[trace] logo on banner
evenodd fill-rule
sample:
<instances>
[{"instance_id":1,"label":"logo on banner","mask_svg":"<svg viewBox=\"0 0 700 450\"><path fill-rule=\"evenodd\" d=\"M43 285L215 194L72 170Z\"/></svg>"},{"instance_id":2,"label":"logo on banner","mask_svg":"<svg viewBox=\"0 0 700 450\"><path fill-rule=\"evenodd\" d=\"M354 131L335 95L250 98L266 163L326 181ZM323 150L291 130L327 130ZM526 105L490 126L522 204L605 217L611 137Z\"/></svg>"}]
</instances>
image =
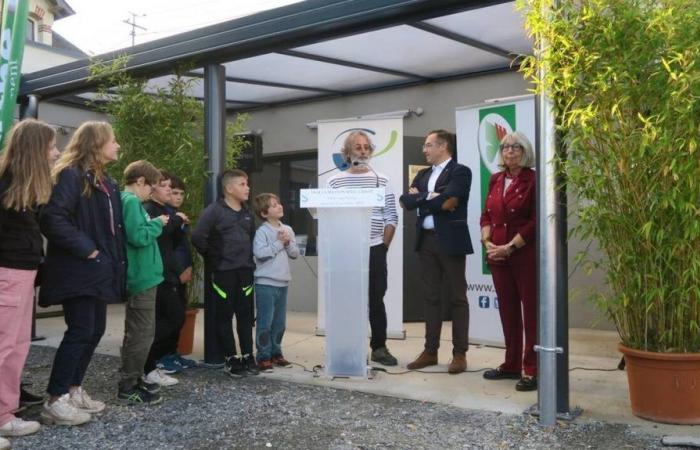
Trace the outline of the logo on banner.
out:
<instances>
[{"instance_id":1,"label":"logo on banner","mask_svg":"<svg viewBox=\"0 0 700 450\"><path fill-rule=\"evenodd\" d=\"M348 169L349 165L345 160L341 152L342 146L348 134L349 134L355 131L362 131L367 133L375 146L375 150L373 153L372 158L376 158L385 154L392 150L395 146L398 140L398 130L393 130L390 132L388 141L384 147L378 151L377 132L371 129L365 128L349 128L339 133L333 141L332 146L334 151L332 154L332 159L334 164L339 170L344 171Z\"/></svg>"},{"instance_id":2,"label":"logo on banner","mask_svg":"<svg viewBox=\"0 0 700 450\"><path fill-rule=\"evenodd\" d=\"M498 297L494 297L492 303L490 298L491 297L483 295L485 296L479 296L478 299L478 304L479 308L484 309L488 309L492 306L495 310L499 308Z\"/></svg>"},{"instance_id":3,"label":"logo on banner","mask_svg":"<svg viewBox=\"0 0 700 450\"><path fill-rule=\"evenodd\" d=\"M502 169L498 166L499 160L499 149L500 143L504 136L513 131L512 127L504 117L497 113L489 113L480 121L478 132L478 146L482 163L486 166L490 173L496 173Z\"/></svg>"}]
</instances>

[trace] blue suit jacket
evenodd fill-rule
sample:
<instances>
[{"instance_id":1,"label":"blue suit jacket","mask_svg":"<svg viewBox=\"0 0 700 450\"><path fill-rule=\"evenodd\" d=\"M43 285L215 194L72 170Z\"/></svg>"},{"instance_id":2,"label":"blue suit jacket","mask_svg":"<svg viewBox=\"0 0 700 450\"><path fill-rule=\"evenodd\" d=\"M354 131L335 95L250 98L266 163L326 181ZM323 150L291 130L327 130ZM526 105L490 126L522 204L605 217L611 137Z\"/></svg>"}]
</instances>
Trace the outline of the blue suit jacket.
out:
<instances>
[{"instance_id":1,"label":"blue suit jacket","mask_svg":"<svg viewBox=\"0 0 700 450\"><path fill-rule=\"evenodd\" d=\"M464 255L474 253L467 224L467 207L472 176L469 167L456 163L453 158L446 166L438 178L436 182L434 191L440 195L427 201L428 191L428 182L433 168L422 169L416 176L410 186L417 188L420 193L414 194L403 194L400 198L401 204L408 210L418 209L419 214L416 223L417 230L415 248L416 252L420 247L423 236L423 220L428 215L433 215L436 233L441 250L447 255ZM447 211L442 209L443 203L450 197L458 198L458 204L454 211Z\"/></svg>"}]
</instances>

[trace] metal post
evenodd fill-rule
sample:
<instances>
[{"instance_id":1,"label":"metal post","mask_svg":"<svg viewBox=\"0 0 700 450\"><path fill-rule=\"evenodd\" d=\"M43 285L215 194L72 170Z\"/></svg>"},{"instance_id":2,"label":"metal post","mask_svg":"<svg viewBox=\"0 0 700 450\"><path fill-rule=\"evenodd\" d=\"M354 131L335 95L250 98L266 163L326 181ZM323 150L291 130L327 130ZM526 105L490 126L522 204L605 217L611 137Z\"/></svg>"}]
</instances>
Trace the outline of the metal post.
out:
<instances>
[{"instance_id":1,"label":"metal post","mask_svg":"<svg viewBox=\"0 0 700 450\"><path fill-rule=\"evenodd\" d=\"M557 375L557 414L559 418L572 419L580 413L580 409L573 413L570 411L569 394L569 323L568 316L569 312L568 303L568 244L567 240L568 232L566 178L564 173L557 168L555 176L556 182L555 196L556 208L556 265L557 271L556 306L556 337L557 347L562 349L562 353L556 357ZM566 153L563 147L557 145L558 161L564 162L566 158Z\"/></svg>"},{"instance_id":2,"label":"metal post","mask_svg":"<svg viewBox=\"0 0 700 450\"><path fill-rule=\"evenodd\" d=\"M205 146L207 154L207 173L208 177L205 198L207 204L217 201L220 192L219 177L225 168L225 126L226 122L225 111L225 67L217 64L211 64L204 67ZM215 298L211 288L211 273L205 266L204 283L204 301L205 305L204 324L204 363L215 365L220 364L225 360L216 335L216 325L215 321L217 315Z\"/></svg>"},{"instance_id":3,"label":"metal post","mask_svg":"<svg viewBox=\"0 0 700 450\"><path fill-rule=\"evenodd\" d=\"M537 158L538 236L538 269L539 315L538 325L539 333L539 345L534 348L538 351L538 398L539 420L541 425L550 426L556 424L557 408L557 353L562 350L557 348L556 333L558 276L559 272L557 267L558 245L557 233L561 230L558 225L556 187L556 158L555 123L550 100L543 91L537 98L537 146L539 153ZM543 52L547 44L541 41L540 51ZM539 77L544 77L544 71L541 67Z\"/></svg>"}]
</instances>

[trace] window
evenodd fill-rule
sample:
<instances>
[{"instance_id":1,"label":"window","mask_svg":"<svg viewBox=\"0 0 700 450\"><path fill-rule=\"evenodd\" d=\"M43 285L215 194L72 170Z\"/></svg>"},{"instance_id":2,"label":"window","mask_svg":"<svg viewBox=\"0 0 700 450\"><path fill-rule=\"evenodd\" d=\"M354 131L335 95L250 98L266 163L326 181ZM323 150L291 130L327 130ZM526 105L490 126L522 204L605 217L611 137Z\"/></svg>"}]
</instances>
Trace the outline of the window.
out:
<instances>
[{"instance_id":1,"label":"window","mask_svg":"<svg viewBox=\"0 0 700 450\"><path fill-rule=\"evenodd\" d=\"M29 19L27 20L26 29L26 40L33 41L31 42L35 41L35 24L33 20Z\"/></svg>"},{"instance_id":2,"label":"window","mask_svg":"<svg viewBox=\"0 0 700 450\"><path fill-rule=\"evenodd\" d=\"M283 222L291 226L294 231L301 250L306 240L305 255L316 256L316 248L317 224L306 209L299 206L299 189L317 187L317 151L308 151L307 152L275 156L263 156L263 171L250 174L251 194L251 201L255 195L266 192L274 193L279 196L284 207L284 215Z\"/></svg>"}]
</instances>

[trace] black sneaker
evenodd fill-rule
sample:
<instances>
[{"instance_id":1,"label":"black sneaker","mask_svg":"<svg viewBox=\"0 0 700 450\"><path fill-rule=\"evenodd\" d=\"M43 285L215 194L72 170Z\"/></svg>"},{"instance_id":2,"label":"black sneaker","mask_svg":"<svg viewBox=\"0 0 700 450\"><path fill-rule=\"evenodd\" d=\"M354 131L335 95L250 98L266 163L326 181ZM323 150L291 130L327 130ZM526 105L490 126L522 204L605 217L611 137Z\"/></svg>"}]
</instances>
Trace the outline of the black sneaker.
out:
<instances>
[{"instance_id":1,"label":"black sneaker","mask_svg":"<svg viewBox=\"0 0 700 450\"><path fill-rule=\"evenodd\" d=\"M25 407L42 404L44 401L44 397L39 395L34 394L24 389L24 385L21 385L20 390L20 406Z\"/></svg>"},{"instance_id":2,"label":"black sneaker","mask_svg":"<svg viewBox=\"0 0 700 450\"><path fill-rule=\"evenodd\" d=\"M118 399L127 404L134 405L147 404L154 405L160 403L163 397L159 394L153 394L141 388L138 385L130 389L125 390L120 388L118 394Z\"/></svg>"},{"instance_id":3,"label":"black sneaker","mask_svg":"<svg viewBox=\"0 0 700 450\"><path fill-rule=\"evenodd\" d=\"M261 372L258 368L254 358L250 355L244 355L242 359L242 364L245 370L248 375L257 375Z\"/></svg>"},{"instance_id":4,"label":"black sneaker","mask_svg":"<svg viewBox=\"0 0 700 450\"><path fill-rule=\"evenodd\" d=\"M235 356L225 357L224 369L229 376L236 378L240 378L246 376L247 374L246 368L244 366L242 360L238 356L234 355Z\"/></svg>"},{"instance_id":5,"label":"black sneaker","mask_svg":"<svg viewBox=\"0 0 700 450\"><path fill-rule=\"evenodd\" d=\"M137 387L141 389L146 391L151 394L156 394L160 391L161 387L161 385L157 383L151 383L146 381L142 378L139 378L139 379L137 383Z\"/></svg>"},{"instance_id":6,"label":"black sneaker","mask_svg":"<svg viewBox=\"0 0 700 450\"><path fill-rule=\"evenodd\" d=\"M389 351L386 347L381 347L376 349L371 352L371 361L379 363L386 366L395 366L398 364L397 360Z\"/></svg>"}]
</instances>

